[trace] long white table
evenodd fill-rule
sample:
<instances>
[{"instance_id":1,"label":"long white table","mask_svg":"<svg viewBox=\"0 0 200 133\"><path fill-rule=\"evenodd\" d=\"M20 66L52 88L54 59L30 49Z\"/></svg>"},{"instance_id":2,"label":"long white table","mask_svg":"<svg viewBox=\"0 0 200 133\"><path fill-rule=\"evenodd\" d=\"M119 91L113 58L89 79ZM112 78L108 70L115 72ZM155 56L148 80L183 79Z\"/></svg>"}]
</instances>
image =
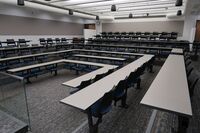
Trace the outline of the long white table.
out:
<instances>
[{"instance_id":1,"label":"long white table","mask_svg":"<svg viewBox=\"0 0 200 133\"><path fill-rule=\"evenodd\" d=\"M98 81L83 89L68 97L64 98L61 102L62 103L69 105L82 110L86 110L87 109L98 100L107 92L108 92L113 89L113 87L119 83L119 81L125 79L130 73L134 71L148 61L153 58L153 55L144 55L144 56L127 65Z\"/></svg>"},{"instance_id":2,"label":"long white table","mask_svg":"<svg viewBox=\"0 0 200 133\"><path fill-rule=\"evenodd\" d=\"M171 54L178 54L183 55L183 49L179 48L173 48L171 52Z\"/></svg>"},{"instance_id":3,"label":"long white table","mask_svg":"<svg viewBox=\"0 0 200 133\"><path fill-rule=\"evenodd\" d=\"M124 55L133 56L142 56L145 54L137 53L133 53L121 52L107 51L91 50L83 49L79 49L80 52L90 52L99 53L112 54Z\"/></svg>"},{"instance_id":4,"label":"long white table","mask_svg":"<svg viewBox=\"0 0 200 133\"><path fill-rule=\"evenodd\" d=\"M143 98L140 103L144 105L149 106L153 108L159 109L171 112L174 112L179 114L188 116L192 116L192 111L187 80L186 69L185 71L184 57L181 55L169 55L167 59L161 69L156 78L151 85L147 92Z\"/></svg>"},{"instance_id":5,"label":"long white table","mask_svg":"<svg viewBox=\"0 0 200 133\"><path fill-rule=\"evenodd\" d=\"M61 84L63 85L75 88L81 84L81 82L87 80L95 78L96 75L106 73L108 70L117 68L117 66L111 65L105 65L105 66L92 72L85 74L79 77L63 83Z\"/></svg>"},{"instance_id":6,"label":"long white table","mask_svg":"<svg viewBox=\"0 0 200 133\"><path fill-rule=\"evenodd\" d=\"M12 69L6 70L9 72L14 73L22 71L31 69L35 68L49 65L53 64L64 63L73 63L87 65L97 66L101 67L108 66L108 65L100 63L87 62L85 61L71 60L62 59L60 60L59 60L48 62L36 64L22 67Z\"/></svg>"},{"instance_id":7,"label":"long white table","mask_svg":"<svg viewBox=\"0 0 200 133\"><path fill-rule=\"evenodd\" d=\"M87 55L77 54L76 54L72 56L75 56L73 57L86 58L99 59L107 60L118 61L124 61L127 59L123 58L117 58L113 57L99 56Z\"/></svg>"},{"instance_id":8,"label":"long white table","mask_svg":"<svg viewBox=\"0 0 200 133\"><path fill-rule=\"evenodd\" d=\"M52 54L56 54L70 52L75 51L72 49L68 50L65 50L52 52L48 52L36 54L27 55L21 56L17 56L13 57L5 58L0 59L0 62L6 61L19 59L32 57L43 56Z\"/></svg>"}]
</instances>

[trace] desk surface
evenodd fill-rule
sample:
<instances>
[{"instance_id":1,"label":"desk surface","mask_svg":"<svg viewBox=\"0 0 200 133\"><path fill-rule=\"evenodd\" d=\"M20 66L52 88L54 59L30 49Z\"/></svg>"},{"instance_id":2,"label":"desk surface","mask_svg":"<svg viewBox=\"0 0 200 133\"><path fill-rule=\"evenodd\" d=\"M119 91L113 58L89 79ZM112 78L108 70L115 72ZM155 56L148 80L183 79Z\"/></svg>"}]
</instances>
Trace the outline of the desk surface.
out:
<instances>
[{"instance_id":1,"label":"desk surface","mask_svg":"<svg viewBox=\"0 0 200 133\"><path fill-rule=\"evenodd\" d=\"M93 50L81 49L80 50L80 51L85 52L90 52L101 53L114 54L127 55L138 56L142 56L145 54L138 53L134 53L120 52L106 51Z\"/></svg>"},{"instance_id":2,"label":"desk surface","mask_svg":"<svg viewBox=\"0 0 200 133\"><path fill-rule=\"evenodd\" d=\"M174 112L185 115L192 116L192 112L190 99L187 81L187 79L184 61L184 57L181 55L169 55L169 56L164 64L161 69L156 78L153 82L145 95L140 103L151 107L172 112Z\"/></svg>"},{"instance_id":3,"label":"desk surface","mask_svg":"<svg viewBox=\"0 0 200 133\"><path fill-rule=\"evenodd\" d=\"M107 66L109 65L98 63L88 62L84 61L72 60L60 59L62 60L59 60L48 62L36 64L22 67L12 69L6 70L9 72L13 73L22 71L31 69L35 68L49 65L53 64L64 63L71 63L80 64L89 65L102 67Z\"/></svg>"},{"instance_id":4,"label":"desk surface","mask_svg":"<svg viewBox=\"0 0 200 133\"><path fill-rule=\"evenodd\" d=\"M89 58L99 59L112 60L120 61L124 61L127 59L123 58L118 58L112 57L100 56L86 55L76 54L72 56L76 57L80 57Z\"/></svg>"},{"instance_id":5,"label":"desk surface","mask_svg":"<svg viewBox=\"0 0 200 133\"><path fill-rule=\"evenodd\" d=\"M17 56L13 57L5 58L0 59L0 62L5 61L13 60L17 59L26 58L40 56L46 55L55 54L63 53L73 51L73 49L69 49L71 50L65 50L52 52L48 52L36 54L27 55L21 56Z\"/></svg>"},{"instance_id":6,"label":"desk surface","mask_svg":"<svg viewBox=\"0 0 200 133\"><path fill-rule=\"evenodd\" d=\"M111 65L107 65L103 67L94 71L83 75L77 78L71 80L61 84L63 85L75 88L76 87L80 85L82 81L83 81L95 78L96 75L105 73L109 70L112 69L117 68L117 66Z\"/></svg>"},{"instance_id":7,"label":"desk surface","mask_svg":"<svg viewBox=\"0 0 200 133\"><path fill-rule=\"evenodd\" d=\"M61 99L61 103L62 103L78 108L82 110L86 110L88 108L98 100L107 92L108 92L113 89L113 87L117 85L121 79L122 80L125 79L130 73L134 71L143 64L148 61L154 56L152 55L144 55L144 56L127 65L120 69L107 76L100 80L81 90L69 96L62 100Z\"/></svg>"},{"instance_id":8,"label":"desk surface","mask_svg":"<svg viewBox=\"0 0 200 133\"><path fill-rule=\"evenodd\" d=\"M183 49L179 48L173 48L171 52L171 53L176 54L183 54Z\"/></svg>"}]
</instances>

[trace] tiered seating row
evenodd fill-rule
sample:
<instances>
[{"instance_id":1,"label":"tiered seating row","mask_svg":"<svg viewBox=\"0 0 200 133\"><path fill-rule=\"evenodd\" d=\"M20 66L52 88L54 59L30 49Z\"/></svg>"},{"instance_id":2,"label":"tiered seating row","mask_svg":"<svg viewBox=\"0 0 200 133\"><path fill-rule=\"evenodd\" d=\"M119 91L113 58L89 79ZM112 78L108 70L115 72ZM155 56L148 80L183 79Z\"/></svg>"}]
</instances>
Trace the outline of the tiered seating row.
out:
<instances>
[{"instance_id":1,"label":"tiered seating row","mask_svg":"<svg viewBox=\"0 0 200 133\"><path fill-rule=\"evenodd\" d=\"M178 36L178 33L176 32L170 32L172 33L164 32L161 33L157 32L120 32L122 33L118 32L103 32L99 35L94 36L97 38L101 38L105 39L108 38L123 39L138 39L153 40L176 40Z\"/></svg>"}]
</instances>

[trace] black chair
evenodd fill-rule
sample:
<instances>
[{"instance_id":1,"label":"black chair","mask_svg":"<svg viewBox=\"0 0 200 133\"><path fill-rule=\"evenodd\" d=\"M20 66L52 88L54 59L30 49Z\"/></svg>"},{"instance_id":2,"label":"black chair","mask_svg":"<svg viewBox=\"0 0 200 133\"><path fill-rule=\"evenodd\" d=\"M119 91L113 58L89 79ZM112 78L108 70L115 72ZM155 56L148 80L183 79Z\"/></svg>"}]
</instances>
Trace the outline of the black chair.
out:
<instances>
[{"instance_id":1,"label":"black chair","mask_svg":"<svg viewBox=\"0 0 200 133\"><path fill-rule=\"evenodd\" d=\"M126 104L127 92L127 80L125 79L126 80L121 80L117 85L114 90L113 94L114 106L116 106L118 101L121 100L121 107L126 108L128 108L128 105Z\"/></svg>"},{"instance_id":2,"label":"black chair","mask_svg":"<svg viewBox=\"0 0 200 133\"><path fill-rule=\"evenodd\" d=\"M197 76L196 78L192 84L190 86L189 84L189 89L190 97L193 97L194 91L195 88L199 80L199 78Z\"/></svg>"},{"instance_id":3,"label":"black chair","mask_svg":"<svg viewBox=\"0 0 200 133\"><path fill-rule=\"evenodd\" d=\"M40 41L40 45L46 46L47 44L45 39L44 38L40 38L39 41Z\"/></svg>"},{"instance_id":4,"label":"black chair","mask_svg":"<svg viewBox=\"0 0 200 133\"><path fill-rule=\"evenodd\" d=\"M24 39L18 39L18 45L21 47L27 47L28 46L26 40Z\"/></svg>"},{"instance_id":5,"label":"black chair","mask_svg":"<svg viewBox=\"0 0 200 133\"><path fill-rule=\"evenodd\" d=\"M133 87L137 82L137 89L140 89L141 77L140 79L139 71L134 71L136 72L131 72L127 79L127 86L129 87Z\"/></svg>"},{"instance_id":6,"label":"black chair","mask_svg":"<svg viewBox=\"0 0 200 133\"><path fill-rule=\"evenodd\" d=\"M14 39L7 39L7 46L10 47L16 47L16 41L15 43Z\"/></svg>"},{"instance_id":7,"label":"black chair","mask_svg":"<svg viewBox=\"0 0 200 133\"><path fill-rule=\"evenodd\" d=\"M61 39L59 38L55 38L55 40L56 44L60 44L61 43Z\"/></svg>"},{"instance_id":8,"label":"black chair","mask_svg":"<svg viewBox=\"0 0 200 133\"><path fill-rule=\"evenodd\" d=\"M114 72L116 70L114 69L109 69L108 72L105 73L105 77L106 76Z\"/></svg>"},{"instance_id":9,"label":"black chair","mask_svg":"<svg viewBox=\"0 0 200 133\"><path fill-rule=\"evenodd\" d=\"M53 46L51 45L55 44L53 43L53 39L51 38L47 38L47 45Z\"/></svg>"},{"instance_id":10,"label":"black chair","mask_svg":"<svg viewBox=\"0 0 200 133\"><path fill-rule=\"evenodd\" d=\"M92 81L90 78L89 80L83 81L81 83L77 88L76 90L70 92L70 94L72 94L76 93L76 92L81 90L86 87L90 85Z\"/></svg>"},{"instance_id":11,"label":"black chair","mask_svg":"<svg viewBox=\"0 0 200 133\"><path fill-rule=\"evenodd\" d=\"M91 112L92 116L98 118L97 122L93 125L95 128L95 132L99 132L96 130L98 130L98 126L102 121L102 119L103 115L107 114L112 108L113 92L114 91L112 91L105 93L104 96L91 106Z\"/></svg>"},{"instance_id":12,"label":"black chair","mask_svg":"<svg viewBox=\"0 0 200 133\"><path fill-rule=\"evenodd\" d=\"M106 73L102 73L104 74L100 74L96 75L94 79L93 78L93 83L103 78L103 76L104 78Z\"/></svg>"},{"instance_id":13,"label":"black chair","mask_svg":"<svg viewBox=\"0 0 200 133\"><path fill-rule=\"evenodd\" d=\"M192 66L188 71L186 68L186 72L188 78L189 77L194 69Z\"/></svg>"},{"instance_id":14,"label":"black chair","mask_svg":"<svg viewBox=\"0 0 200 133\"><path fill-rule=\"evenodd\" d=\"M66 42L67 44L67 39L65 38L61 38L61 43L65 44Z\"/></svg>"}]
</instances>

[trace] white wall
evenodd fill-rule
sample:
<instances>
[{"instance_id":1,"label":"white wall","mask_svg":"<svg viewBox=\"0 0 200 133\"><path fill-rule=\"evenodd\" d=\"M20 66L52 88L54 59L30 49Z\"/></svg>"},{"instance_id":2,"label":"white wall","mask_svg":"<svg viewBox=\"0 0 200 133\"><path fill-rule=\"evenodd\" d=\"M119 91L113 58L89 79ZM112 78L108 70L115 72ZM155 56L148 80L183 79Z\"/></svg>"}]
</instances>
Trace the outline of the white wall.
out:
<instances>
[{"instance_id":1,"label":"white wall","mask_svg":"<svg viewBox=\"0 0 200 133\"><path fill-rule=\"evenodd\" d=\"M54 8L42 7L42 6L39 8L33 8L25 6L18 6L15 4L11 4L3 3L1 0L0 2L0 14L16 16L27 17L36 18L52 20L62 21L66 22L81 23L83 24L86 23L96 22L93 20L84 18L73 16L68 15L68 13L67 11ZM10 1L12 0L7 0ZM18 0L14 0L16 1Z\"/></svg>"},{"instance_id":2,"label":"white wall","mask_svg":"<svg viewBox=\"0 0 200 133\"><path fill-rule=\"evenodd\" d=\"M93 36L96 35L96 30L90 29L84 29L84 38L86 39L95 37Z\"/></svg>"},{"instance_id":3,"label":"white wall","mask_svg":"<svg viewBox=\"0 0 200 133\"><path fill-rule=\"evenodd\" d=\"M188 41L193 42L194 40L196 29L196 20L200 20L200 13L198 8L194 8L196 7L200 7L200 1L198 0L189 0L186 9L185 19L184 22L185 22L184 24L183 35L182 39L186 40L190 40Z\"/></svg>"}]
</instances>

